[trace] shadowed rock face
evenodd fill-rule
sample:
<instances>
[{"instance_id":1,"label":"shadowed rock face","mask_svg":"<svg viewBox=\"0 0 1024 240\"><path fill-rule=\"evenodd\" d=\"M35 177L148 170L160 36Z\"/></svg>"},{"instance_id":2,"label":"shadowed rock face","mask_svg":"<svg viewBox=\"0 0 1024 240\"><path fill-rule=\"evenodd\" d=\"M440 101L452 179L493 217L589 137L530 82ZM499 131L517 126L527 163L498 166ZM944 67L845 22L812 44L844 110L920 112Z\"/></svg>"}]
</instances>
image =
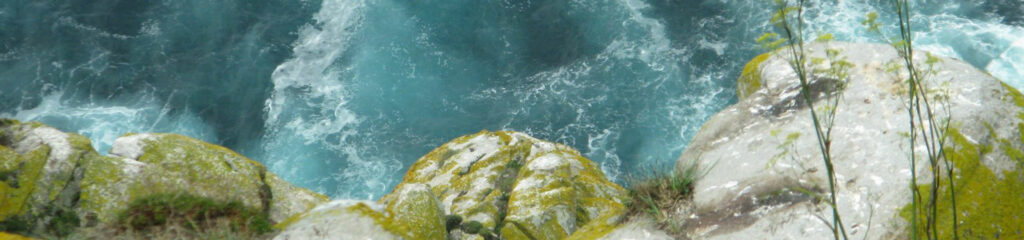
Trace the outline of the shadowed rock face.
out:
<instances>
[{"instance_id":1,"label":"shadowed rock face","mask_svg":"<svg viewBox=\"0 0 1024 240\"><path fill-rule=\"evenodd\" d=\"M30 223L37 229L49 224L49 217L60 212L73 212L78 220L76 226L88 227L113 223L121 211L125 210L132 201L157 193L185 193L209 198L220 201L238 201L244 205L264 211L272 221L282 221L289 216L303 212L326 200L325 196L293 186L267 171L263 165L222 147L174 134L129 134L118 139L109 156L98 154L91 146L89 139L77 134L68 133L37 123L23 123L4 119L0 127L0 209L0 222L13 218L32 219L37 222Z\"/></svg>"},{"instance_id":2,"label":"shadowed rock face","mask_svg":"<svg viewBox=\"0 0 1024 240\"><path fill-rule=\"evenodd\" d=\"M831 221L831 208L820 197L828 197L827 177L816 139L809 111L800 95L799 81L781 53L775 53L757 63L756 71L746 71L737 88L753 90L735 104L718 113L705 124L678 160L678 169L695 164L709 171L695 186L693 211L696 217L686 220L689 237L705 239L830 239L833 234L826 223ZM808 45L809 57L826 59L825 49L838 49L840 58L852 64L845 88L833 89L835 78L819 75L811 78L816 109L828 106L821 96L840 95L831 148L836 171L838 208L851 238L887 239L904 237L909 227L906 219L911 193L909 187L911 171L916 171L921 184L932 178L924 161L917 163L917 169L910 169L910 153L927 156L921 142L913 150L909 148L906 83L900 79L906 75L902 67L887 70L892 63L902 63L891 46L874 44L831 43ZM997 79L959 60L943 58L930 66L925 62L926 52L916 52L918 68L927 71L925 84L933 101L932 107L941 118L948 118L951 126L946 150L957 173L957 186L973 186L979 190L958 191L959 214L973 217L961 217L960 233L977 237L1020 236L1020 220L1001 212L1023 212L1021 204L1002 204L981 199L1008 199L1022 197L1013 187L1024 186L1016 157L1023 145L1021 138L1024 108L1024 97ZM813 68L828 70L827 61Z\"/></svg>"}]
</instances>

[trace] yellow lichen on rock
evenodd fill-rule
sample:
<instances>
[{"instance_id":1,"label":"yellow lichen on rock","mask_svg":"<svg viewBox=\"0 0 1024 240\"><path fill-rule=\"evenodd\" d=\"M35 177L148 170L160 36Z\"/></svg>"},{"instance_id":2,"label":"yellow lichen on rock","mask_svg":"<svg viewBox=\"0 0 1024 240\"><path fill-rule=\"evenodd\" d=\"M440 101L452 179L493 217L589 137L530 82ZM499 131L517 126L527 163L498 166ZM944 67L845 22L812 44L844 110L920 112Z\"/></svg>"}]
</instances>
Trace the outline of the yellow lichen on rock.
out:
<instances>
[{"instance_id":1,"label":"yellow lichen on rock","mask_svg":"<svg viewBox=\"0 0 1024 240\"><path fill-rule=\"evenodd\" d=\"M445 213L440 207L439 203L428 188L424 185L420 184L407 184L395 190L397 194L392 194L385 198L381 199L389 216L390 226L394 229L391 231L410 239L445 239L447 235L443 218Z\"/></svg>"},{"instance_id":2,"label":"yellow lichen on rock","mask_svg":"<svg viewBox=\"0 0 1024 240\"><path fill-rule=\"evenodd\" d=\"M135 165L126 160L104 156L95 155L85 159L82 163L88 167L83 168L83 178L80 186L81 190L81 200L79 204L79 214L105 223L114 221L120 209L124 208L129 201L127 192L128 187L134 180L134 175L141 171L141 165Z\"/></svg>"},{"instance_id":3,"label":"yellow lichen on rock","mask_svg":"<svg viewBox=\"0 0 1024 240\"><path fill-rule=\"evenodd\" d=\"M761 71L760 65L770 57L772 56L772 52L768 52L757 56L745 65L740 76L737 80L737 97L740 101L746 98L746 97L760 89L764 83L761 78Z\"/></svg>"},{"instance_id":4,"label":"yellow lichen on rock","mask_svg":"<svg viewBox=\"0 0 1024 240\"><path fill-rule=\"evenodd\" d=\"M50 215L59 212L72 212L75 219L80 219L82 226L106 225L115 222L118 214L133 200L157 193L183 192L225 201L239 201L250 207L268 210L272 221L281 221L288 216L305 211L327 200L325 196L289 184L270 173L260 164L223 147L174 134L130 134L117 140L110 156L101 155L94 150L88 138L74 133L65 133L45 125L33 122L26 123L0 118L0 209L0 222L17 215L17 221L48 221Z\"/></svg>"},{"instance_id":5,"label":"yellow lichen on rock","mask_svg":"<svg viewBox=\"0 0 1024 240\"><path fill-rule=\"evenodd\" d=\"M33 238L31 238L15 234L8 233L4 232L0 232L0 240L33 240Z\"/></svg>"},{"instance_id":6,"label":"yellow lichen on rock","mask_svg":"<svg viewBox=\"0 0 1024 240\"><path fill-rule=\"evenodd\" d=\"M613 229L623 212L623 203L627 197L625 190L608 180L596 165L569 147L536 139L522 133L505 131L495 132L483 131L478 133L457 138L432 151L413 164L403 180L394 192L384 197L382 202L389 202L402 197L397 195L408 185L424 185L428 187L447 213L460 216L466 222L479 222L485 230L483 234L471 234L461 231L455 231L456 237L464 239L484 239L485 234L499 235L503 239L564 239L581 229ZM600 237L592 234L587 236Z\"/></svg>"},{"instance_id":7,"label":"yellow lichen on rock","mask_svg":"<svg viewBox=\"0 0 1024 240\"><path fill-rule=\"evenodd\" d=\"M264 180L273 194L270 209L270 219L277 221L281 221L295 214L304 212L315 207L319 204L324 203L329 201L328 197L310 190L293 185L282 179L275 174L267 172Z\"/></svg>"},{"instance_id":8,"label":"yellow lichen on rock","mask_svg":"<svg viewBox=\"0 0 1024 240\"><path fill-rule=\"evenodd\" d=\"M73 180L73 171L82 155L93 152L87 139L77 134L67 134L47 126L37 123L24 123L4 119L0 125L0 143L4 150L0 150L2 170L0 174L0 221L15 216L31 217L43 214L45 208L55 204L66 205L74 196L66 196L58 201L57 197L64 189L69 180Z\"/></svg>"},{"instance_id":9,"label":"yellow lichen on rock","mask_svg":"<svg viewBox=\"0 0 1024 240\"><path fill-rule=\"evenodd\" d=\"M19 155L10 158L19 158L18 162L20 167L16 170L17 174L12 171L5 181L0 182L0 190L5 190L0 193L0 221L13 216L26 214L32 206L26 206L30 201L31 194L36 188L46 162L46 158L49 151L48 147L43 146L27 154Z\"/></svg>"},{"instance_id":10,"label":"yellow lichen on rock","mask_svg":"<svg viewBox=\"0 0 1024 240\"><path fill-rule=\"evenodd\" d=\"M122 171L102 173L96 175L112 178L129 178L134 179L126 186L116 186L125 189L121 196L127 202L155 193L174 192L186 192L220 201L238 201L249 207L261 209L269 208L270 219L274 221L282 221L289 216L306 211L316 205L327 201L326 197L308 190L290 185L271 173L260 163L247 158L227 148L176 134L129 134L116 140L111 152L124 158L117 162L107 162Z\"/></svg>"},{"instance_id":11,"label":"yellow lichen on rock","mask_svg":"<svg viewBox=\"0 0 1024 240\"><path fill-rule=\"evenodd\" d=\"M954 183L956 195L958 222L958 236L967 239L1024 239L1024 217L1020 213L1024 212L1024 204L1020 200L1024 195L1024 172L1019 165L1015 170L1003 171L1001 178L981 161L998 148L989 143L972 143L956 129L951 129L949 134L953 144L946 148L946 157L954 164L957 171ZM948 183L945 179L940 183L936 223L939 239L952 239L954 232L952 228L952 207ZM900 211L900 216L909 222L912 215L913 205L909 204ZM917 186L922 193L929 193L931 184L922 184ZM923 223L917 230L920 237L925 235ZM929 202L930 194L922 194L922 202ZM919 219L925 219L925 213L918 211ZM1001 149L1006 152L1011 149Z\"/></svg>"},{"instance_id":12,"label":"yellow lichen on rock","mask_svg":"<svg viewBox=\"0 0 1024 240\"><path fill-rule=\"evenodd\" d=\"M154 134L150 140L141 140L146 142L142 148L143 154L136 160L147 165L139 177L138 184L129 188L129 196L133 199L139 198L154 192L168 192L187 191L200 196L221 200L237 200L250 207L261 207L259 188L263 185L260 174L265 169L262 165L225 148L175 134ZM155 174L157 170L161 174Z\"/></svg>"}]
</instances>

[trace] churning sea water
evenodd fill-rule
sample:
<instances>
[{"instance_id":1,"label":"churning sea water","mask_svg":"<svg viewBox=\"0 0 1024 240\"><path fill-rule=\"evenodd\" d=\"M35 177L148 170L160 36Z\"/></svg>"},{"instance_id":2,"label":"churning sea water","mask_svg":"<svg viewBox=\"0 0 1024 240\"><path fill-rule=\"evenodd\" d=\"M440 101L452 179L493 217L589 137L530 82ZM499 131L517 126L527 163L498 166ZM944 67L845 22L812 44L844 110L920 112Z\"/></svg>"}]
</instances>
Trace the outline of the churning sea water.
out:
<instances>
[{"instance_id":1,"label":"churning sea water","mask_svg":"<svg viewBox=\"0 0 1024 240\"><path fill-rule=\"evenodd\" d=\"M419 156L455 137L483 130L514 130L573 146L595 161L613 179L669 166L708 117L735 101L735 81L744 63L762 51L753 40L769 29L770 1L704 0L356 0L226 1L184 0L16 1L0 2L0 117L40 122L88 136L99 151L106 152L115 138L126 132L174 132L227 146L265 164L291 182L335 197L375 199L390 190ZM917 0L913 20L918 48L965 60L1018 88L1024 87L1024 2L1017 0L964 1L952 0ZM883 22L894 20L886 0L813 1L807 13L809 36L830 32L842 41L879 42L885 37L866 33L860 22L867 12L879 11ZM893 37L894 24L884 28Z\"/></svg>"}]
</instances>

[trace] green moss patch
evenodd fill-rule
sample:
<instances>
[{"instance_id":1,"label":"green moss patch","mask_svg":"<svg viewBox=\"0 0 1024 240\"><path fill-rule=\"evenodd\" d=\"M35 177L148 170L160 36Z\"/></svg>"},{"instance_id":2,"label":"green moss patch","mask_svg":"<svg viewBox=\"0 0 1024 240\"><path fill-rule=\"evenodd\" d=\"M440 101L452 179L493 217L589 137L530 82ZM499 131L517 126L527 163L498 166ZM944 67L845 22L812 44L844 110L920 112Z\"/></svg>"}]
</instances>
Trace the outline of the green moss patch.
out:
<instances>
[{"instance_id":1,"label":"green moss patch","mask_svg":"<svg viewBox=\"0 0 1024 240\"><path fill-rule=\"evenodd\" d=\"M951 145L945 149L948 158L956 168L953 179L958 220L958 234L961 239L1024 239L1024 203L1024 173L1019 162L1016 170L1003 172L1001 178L981 162L985 156L997 149L992 144L971 142L956 129L950 129L949 134ZM953 239L952 200L948 185L948 179L943 179L940 184L936 220L938 239ZM912 205L908 204L900 211L900 216L909 222L913 213ZM930 184L916 185L921 193L928 193L932 189ZM921 204L917 205L923 209L930 200L929 194L922 194ZM919 236L926 236L925 224L920 224L916 230ZM918 219L924 221L926 217L922 209L918 211ZM1015 149L1001 149L1005 151L1020 151Z\"/></svg>"},{"instance_id":2,"label":"green moss patch","mask_svg":"<svg viewBox=\"0 0 1024 240\"><path fill-rule=\"evenodd\" d=\"M7 232L30 236L41 236L49 238L55 237L59 238L67 236L76 230L82 221L77 214L69 209L51 206L47 206L37 215L29 213L9 217L0 222L0 232Z\"/></svg>"},{"instance_id":3,"label":"green moss patch","mask_svg":"<svg viewBox=\"0 0 1024 240\"><path fill-rule=\"evenodd\" d=\"M16 156L19 160L18 168L11 170L4 181L0 181L0 221L12 216L29 214L31 208L28 204L37 187L40 178L42 178L42 172L47 160L49 150L49 146L42 146L33 151L21 156Z\"/></svg>"},{"instance_id":4,"label":"green moss patch","mask_svg":"<svg viewBox=\"0 0 1024 240\"><path fill-rule=\"evenodd\" d=\"M763 81L761 78L761 69L760 65L772 55L772 52L767 52L757 56L745 65L737 82L737 97L741 100L760 89L763 85Z\"/></svg>"},{"instance_id":5,"label":"green moss patch","mask_svg":"<svg viewBox=\"0 0 1024 240\"><path fill-rule=\"evenodd\" d=\"M203 230L211 227L216 220L225 220L229 222L232 230L242 232L260 234L272 231L270 222L267 215L261 210L247 207L236 201L217 201L209 198L197 196L185 193L163 193L153 195L133 201L126 210L119 215L118 222L125 228L140 230L155 226L176 225L185 226L197 231Z\"/></svg>"}]
</instances>

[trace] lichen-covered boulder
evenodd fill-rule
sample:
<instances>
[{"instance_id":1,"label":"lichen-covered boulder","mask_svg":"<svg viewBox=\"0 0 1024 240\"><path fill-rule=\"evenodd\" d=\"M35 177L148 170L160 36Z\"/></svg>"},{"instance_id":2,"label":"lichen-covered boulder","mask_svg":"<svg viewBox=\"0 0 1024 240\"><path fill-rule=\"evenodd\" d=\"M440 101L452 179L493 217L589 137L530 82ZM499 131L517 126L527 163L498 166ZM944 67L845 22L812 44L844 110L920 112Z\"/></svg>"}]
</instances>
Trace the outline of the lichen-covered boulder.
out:
<instances>
[{"instance_id":1,"label":"lichen-covered boulder","mask_svg":"<svg viewBox=\"0 0 1024 240\"><path fill-rule=\"evenodd\" d=\"M677 168L682 169L696 164L708 173L695 184L693 218L684 220L688 237L702 239L832 239L832 232L826 223L832 216L830 205L819 197L828 197L828 181L808 108L803 102L798 81L781 51L760 57L751 62L740 81L740 101L712 117L695 136L680 158ZM891 46L875 44L831 43L808 45L809 58L821 61L811 69L824 70L810 80L818 108L831 108L822 99L841 93L830 144L837 178L837 206L850 239L906 239L910 228L911 172L916 171L919 184L929 183L932 177L928 168L924 146L919 142L914 150L910 148L905 75L900 59ZM1020 213L1024 213L1024 173L1021 168L1024 125L1024 97L1016 90L968 64L956 59L929 57L925 52L916 52L916 63L926 77L925 85L940 124L947 116L950 124L945 152L954 167L960 237L967 239L1024 239L1024 223ZM819 74L829 70L830 62L839 60L850 63L848 83L836 84L838 79ZM939 239L952 239L950 207L945 205L939 209ZM913 151L918 157L917 169L911 169L910 155ZM950 203L949 192L940 192L940 202ZM826 48L839 53L837 58L827 59ZM949 182L944 178L943 191Z\"/></svg>"},{"instance_id":2,"label":"lichen-covered boulder","mask_svg":"<svg viewBox=\"0 0 1024 240\"><path fill-rule=\"evenodd\" d=\"M269 186L272 194L271 199L271 203L268 217L273 221L280 222L296 214L302 213L328 201L326 196L301 187L296 186L282 179L275 174L267 172L264 182Z\"/></svg>"},{"instance_id":3,"label":"lichen-covered boulder","mask_svg":"<svg viewBox=\"0 0 1024 240\"><path fill-rule=\"evenodd\" d=\"M226 148L176 134L130 134L116 139L110 153L121 158L101 163L108 166L86 169L86 184L91 184L89 190L96 190L98 197L111 203L97 206L95 210L102 220L112 217L109 210L116 209L133 200L156 193L186 192L195 195L223 201L238 201L247 206L259 209L268 209L271 221L281 221L290 216L307 210L314 206L327 200L325 196L286 183L267 171L263 165ZM110 179L117 179L117 181L106 181Z\"/></svg>"},{"instance_id":4,"label":"lichen-covered boulder","mask_svg":"<svg viewBox=\"0 0 1024 240\"><path fill-rule=\"evenodd\" d=\"M623 204L627 197L626 191L606 178L598 166L569 147L536 139L525 134L514 132L483 132L458 138L432 151L413 164L395 192L383 197L384 202L402 198L400 189L408 185L426 185L438 199L444 212L461 218L464 225L475 223L482 225L481 233L473 234L460 230L452 231L454 239L484 239L488 236L500 236L504 239L565 239L585 229L606 233L615 227L624 211Z\"/></svg>"},{"instance_id":5,"label":"lichen-covered boulder","mask_svg":"<svg viewBox=\"0 0 1024 240\"><path fill-rule=\"evenodd\" d=\"M10 221L29 221L27 228L38 228L47 223L33 220L62 212L71 211L78 200L78 188L73 186L81 179L81 164L98 156L91 147L88 139L80 135L65 133L53 128L37 123L21 123L15 120L3 119L0 122L0 223L10 223Z\"/></svg>"},{"instance_id":6,"label":"lichen-covered boulder","mask_svg":"<svg viewBox=\"0 0 1024 240\"><path fill-rule=\"evenodd\" d=\"M444 221L444 213L439 203L426 185L418 184L406 184L395 189L394 193L376 203L363 201L345 200L336 200L317 207L309 212L294 216L277 226L283 231L274 239L436 239L444 239L448 237Z\"/></svg>"},{"instance_id":7,"label":"lichen-covered boulder","mask_svg":"<svg viewBox=\"0 0 1024 240\"><path fill-rule=\"evenodd\" d=\"M54 228L58 219L66 231L81 226L103 225L115 222L119 213L134 200L158 193L176 193L181 192L223 201L237 201L268 213L271 221L282 221L288 217L305 211L328 200L325 196L291 185L269 172L260 164L225 148L182 136L170 134L139 134L127 135L115 141L111 156L100 155L92 148L89 140L81 135L66 133L39 123L24 123L5 119L0 121L0 224L9 227L17 225L20 231L33 232Z\"/></svg>"},{"instance_id":8,"label":"lichen-covered boulder","mask_svg":"<svg viewBox=\"0 0 1024 240\"><path fill-rule=\"evenodd\" d=\"M445 213L442 209L440 204L431 191L426 185L420 184L407 184L396 188L394 193L383 198L379 201L385 206L386 212L390 219L387 225L400 235L405 236L409 239L443 239L447 237L447 233L444 219Z\"/></svg>"}]
</instances>

